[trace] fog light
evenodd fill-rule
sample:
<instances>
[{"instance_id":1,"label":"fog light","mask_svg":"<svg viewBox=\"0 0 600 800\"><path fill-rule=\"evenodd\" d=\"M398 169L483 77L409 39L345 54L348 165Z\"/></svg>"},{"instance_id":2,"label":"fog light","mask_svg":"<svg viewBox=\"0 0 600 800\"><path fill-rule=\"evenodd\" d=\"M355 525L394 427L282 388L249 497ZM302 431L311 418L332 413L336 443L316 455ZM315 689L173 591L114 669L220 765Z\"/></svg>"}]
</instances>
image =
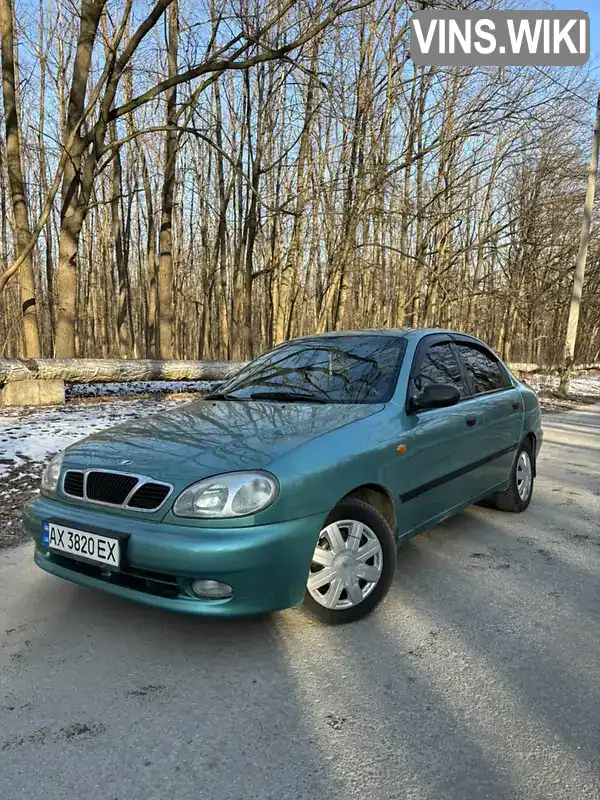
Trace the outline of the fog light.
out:
<instances>
[{"instance_id":1,"label":"fog light","mask_svg":"<svg viewBox=\"0 0 600 800\"><path fill-rule=\"evenodd\" d=\"M192 587L193 593L199 597L210 599L225 599L232 596L232 589L228 584L213 580L204 580L198 579L193 582Z\"/></svg>"}]
</instances>

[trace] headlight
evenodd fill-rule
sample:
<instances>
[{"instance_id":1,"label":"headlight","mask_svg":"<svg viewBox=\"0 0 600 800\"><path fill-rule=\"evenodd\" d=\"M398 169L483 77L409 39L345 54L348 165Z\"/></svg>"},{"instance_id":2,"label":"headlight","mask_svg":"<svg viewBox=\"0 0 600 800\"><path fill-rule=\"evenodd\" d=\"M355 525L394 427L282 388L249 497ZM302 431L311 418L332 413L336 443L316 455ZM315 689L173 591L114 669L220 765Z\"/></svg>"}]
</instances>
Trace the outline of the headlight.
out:
<instances>
[{"instance_id":1,"label":"headlight","mask_svg":"<svg viewBox=\"0 0 600 800\"><path fill-rule=\"evenodd\" d=\"M264 509L273 503L277 496L279 488L276 479L268 473L247 471L225 474L205 479L194 484L183 491L177 499L173 507L173 512L176 516L194 518L225 518L238 517L256 513Z\"/></svg>"},{"instance_id":2,"label":"headlight","mask_svg":"<svg viewBox=\"0 0 600 800\"><path fill-rule=\"evenodd\" d=\"M41 489L46 492L53 493L57 490L62 465L64 454L60 453L53 457L45 469L42 476L41 483Z\"/></svg>"}]
</instances>

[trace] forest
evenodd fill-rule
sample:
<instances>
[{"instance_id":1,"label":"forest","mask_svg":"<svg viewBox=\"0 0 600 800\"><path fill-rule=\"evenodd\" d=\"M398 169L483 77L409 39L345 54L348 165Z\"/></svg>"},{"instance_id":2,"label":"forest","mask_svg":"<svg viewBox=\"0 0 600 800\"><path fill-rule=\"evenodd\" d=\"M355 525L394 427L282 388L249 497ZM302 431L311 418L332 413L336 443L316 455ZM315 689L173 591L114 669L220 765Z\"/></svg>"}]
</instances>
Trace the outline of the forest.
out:
<instances>
[{"instance_id":1,"label":"forest","mask_svg":"<svg viewBox=\"0 0 600 800\"><path fill-rule=\"evenodd\" d=\"M247 359L286 339L315 332L372 327L449 327L473 333L490 343L506 360L554 365L562 358L585 195L598 87L589 68L418 67L410 60L409 14L431 3L393 0L0 0L2 67L2 113L0 143L0 357ZM600 237L593 227L583 291L575 361L590 362L600 357ZM438 7L504 8L508 2L447 0Z\"/></svg>"}]
</instances>

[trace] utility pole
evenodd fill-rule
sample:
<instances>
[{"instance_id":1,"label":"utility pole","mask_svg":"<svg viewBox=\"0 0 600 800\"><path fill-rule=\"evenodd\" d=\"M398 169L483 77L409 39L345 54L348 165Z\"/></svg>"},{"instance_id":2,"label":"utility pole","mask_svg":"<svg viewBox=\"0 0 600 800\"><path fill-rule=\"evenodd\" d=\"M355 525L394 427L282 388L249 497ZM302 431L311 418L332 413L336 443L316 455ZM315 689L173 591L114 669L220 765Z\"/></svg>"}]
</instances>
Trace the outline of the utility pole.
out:
<instances>
[{"instance_id":1,"label":"utility pole","mask_svg":"<svg viewBox=\"0 0 600 800\"><path fill-rule=\"evenodd\" d=\"M600 93L598 94L594 135L587 187L583 219L582 223L578 256L574 277L564 350L564 364L561 376L559 390L565 395L568 391L572 366L573 366L583 284L588 248L595 193L600 145Z\"/></svg>"}]
</instances>

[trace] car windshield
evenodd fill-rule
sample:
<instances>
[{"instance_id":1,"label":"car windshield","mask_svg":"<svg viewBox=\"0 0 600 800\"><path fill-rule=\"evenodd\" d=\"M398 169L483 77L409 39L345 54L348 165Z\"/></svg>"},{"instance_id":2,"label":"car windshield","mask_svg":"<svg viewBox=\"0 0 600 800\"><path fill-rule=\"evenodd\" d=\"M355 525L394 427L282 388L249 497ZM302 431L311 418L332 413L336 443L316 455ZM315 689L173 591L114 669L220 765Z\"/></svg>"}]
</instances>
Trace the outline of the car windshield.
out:
<instances>
[{"instance_id":1,"label":"car windshield","mask_svg":"<svg viewBox=\"0 0 600 800\"><path fill-rule=\"evenodd\" d=\"M228 399L272 399L287 402L314 402L338 404L358 404L386 402L392 398L405 346L405 339L398 337L371 334L362 336L352 335L321 336L317 338L297 340L281 345L259 357L242 369L239 374L220 387L218 396Z\"/></svg>"}]
</instances>

